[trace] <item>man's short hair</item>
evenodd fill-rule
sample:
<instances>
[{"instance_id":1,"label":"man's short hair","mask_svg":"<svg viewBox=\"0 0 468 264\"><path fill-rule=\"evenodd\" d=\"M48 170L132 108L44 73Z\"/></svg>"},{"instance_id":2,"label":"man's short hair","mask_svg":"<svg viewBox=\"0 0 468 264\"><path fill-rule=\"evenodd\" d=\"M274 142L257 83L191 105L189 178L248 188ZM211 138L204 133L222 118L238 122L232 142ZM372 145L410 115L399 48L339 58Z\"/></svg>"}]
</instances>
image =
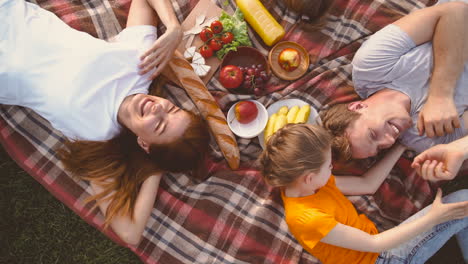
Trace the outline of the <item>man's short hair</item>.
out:
<instances>
[{"instance_id":1,"label":"man's short hair","mask_svg":"<svg viewBox=\"0 0 468 264\"><path fill-rule=\"evenodd\" d=\"M352 122L358 119L361 114L357 112L348 109L348 103L343 103L334 105L327 109L322 110L320 113L320 118L321 118L323 127L330 132L333 137L332 144L332 151L334 159L342 160L346 161L350 160L352 156L351 147L350 143L346 135L346 130Z\"/></svg>"}]
</instances>

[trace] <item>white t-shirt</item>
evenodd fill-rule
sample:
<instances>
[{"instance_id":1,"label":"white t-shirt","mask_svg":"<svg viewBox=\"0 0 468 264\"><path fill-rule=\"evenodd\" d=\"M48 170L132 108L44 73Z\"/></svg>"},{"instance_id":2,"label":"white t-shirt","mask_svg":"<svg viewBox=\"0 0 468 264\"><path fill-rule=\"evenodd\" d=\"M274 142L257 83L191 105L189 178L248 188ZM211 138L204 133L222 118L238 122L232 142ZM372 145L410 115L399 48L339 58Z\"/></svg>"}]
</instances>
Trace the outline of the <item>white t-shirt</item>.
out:
<instances>
[{"instance_id":1,"label":"white t-shirt","mask_svg":"<svg viewBox=\"0 0 468 264\"><path fill-rule=\"evenodd\" d=\"M122 130L117 120L117 113L120 105L126 96L138 93L147 93L150 83L148 79L149 73L140 77L138 73L139 56L156 40L156 28L148 25L131 27L124 30L116 37L116 42L107 42L71 28L52 13L33 4L17 0L0 1L0 103L27 107L32 109L50 122L54 128L59 130L70 139L95 140L106 140L114 137Z\"/></svg>"},{"instance_id":2,"label":"white t-shirt","mask_svg":"<svg viewBox=\"0 0 468 264\"><path fill-rule=\"evenodd\" d=\"M420 137L417 128L417 121L419 113L426 100L433 67L433 54L431 41L418 46L417 47L412 39L396 25L390 24L374 34L363 44L356 54L352 62L353 68L352 74L356 92L362 98L367 98L382 89L387 88L399 91L407 95L411 101L410 114L414 125L400 136L401 142L408 147L420 152L434 145L451 142L466 135L467 131L462 121L460 126L455 132L441 137L429 138L425 135ZM454 100L459 117L468 109L468 62L455 87Z\"/></svg>"}]
</instances>

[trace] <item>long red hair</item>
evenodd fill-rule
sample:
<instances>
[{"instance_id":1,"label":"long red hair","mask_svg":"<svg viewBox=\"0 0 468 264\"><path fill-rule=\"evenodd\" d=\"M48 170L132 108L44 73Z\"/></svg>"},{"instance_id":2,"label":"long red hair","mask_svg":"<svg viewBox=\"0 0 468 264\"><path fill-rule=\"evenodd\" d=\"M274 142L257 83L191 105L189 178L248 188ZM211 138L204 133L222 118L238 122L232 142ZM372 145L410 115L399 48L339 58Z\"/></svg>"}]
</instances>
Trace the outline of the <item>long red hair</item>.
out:
<instances>
[{"instance_id":1,"label":"long red hair","mask_svg":"<svg viewBox=\"0 0 468 264\"><path fill-rule=\"evenodd\" d=\"M90 180L104 190L88 198L86 202L97 200L93 208L105 201L110 201L105 216L104 228L107 228L113 218L119 215L129 215L133 220L133 213L140 186L148 177L159 171L178 172L197 171L204 161L204 154L208 151L210 137L206 124L199 116L189 112L192 120L182 136L169 144L150 147L150 154L145 153L137 143L136 137L133 133L126 129L118 136L107 141L77 141L65 140L64 146L58 150L59 156L66 169L73 175L85 180Z\"/></svg>"}]
</instances>

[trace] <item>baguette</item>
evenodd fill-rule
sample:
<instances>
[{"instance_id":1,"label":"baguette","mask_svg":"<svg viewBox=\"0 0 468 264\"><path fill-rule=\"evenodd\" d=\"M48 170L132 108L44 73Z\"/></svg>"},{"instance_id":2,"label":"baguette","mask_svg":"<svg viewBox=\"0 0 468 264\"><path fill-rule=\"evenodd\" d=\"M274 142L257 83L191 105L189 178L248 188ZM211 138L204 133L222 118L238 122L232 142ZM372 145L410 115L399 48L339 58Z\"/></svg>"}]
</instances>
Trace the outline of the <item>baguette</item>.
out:
<instances>
[{"instance_id":1,"label":"baguette","mask_svg":"<svg viewBox=\"0 0 468 264\"><path fill-rule=\"evenodd\" d=\"M178 81L188 94L199 110L204 119L206 120L211 131L215 138L217 143L221 150L231 169L238 169L240 161L239 149L235 137L229 128L225 117L219 106L202 81L195 73L189 62L184 59L177 51L174 57L168 64L169 67L174 74Z\"/></svg>"}]
</instances>

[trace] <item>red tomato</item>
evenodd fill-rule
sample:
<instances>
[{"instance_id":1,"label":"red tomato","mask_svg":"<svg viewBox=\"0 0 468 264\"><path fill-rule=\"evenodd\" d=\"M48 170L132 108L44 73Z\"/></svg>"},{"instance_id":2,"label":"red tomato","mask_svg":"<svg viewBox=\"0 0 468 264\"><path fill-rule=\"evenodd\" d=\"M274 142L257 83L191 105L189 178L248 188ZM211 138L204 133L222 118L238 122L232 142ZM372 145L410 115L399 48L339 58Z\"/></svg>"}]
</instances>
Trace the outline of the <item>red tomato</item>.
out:
<instances>
[{"instance_id":1,"label":"red tomato","mask_svg":"<svg viewBox=\"0 0 468 264\"><path fill-rule=\"evenodd\" d=\"M217 20L211 23L210 27L213 32L213 33L217 34L222 32L223 28L223 26L221 22Z\"/></svg>"},{"instance_id":2,"label":"red tomato","mask_svg":"<svg viewBox=\"0 0 468 264\"><path fill-rule=\"evenodd\" d=\"M234 40L234 35L230 32L224 32L222 35L221 39L224 44L228 44L228 43L232 42L233 38Z\"/></svg>"},{"instance_id":3,"label":"red tomato","mask_svg":"<svg viewBox=\"0 0 468 264\"><path fill-rule=\"evenodd\" d=\"M221 49L223 45L224 44L220 41L216 39L211 39L208 44L210 48L214 51L217 51Z\"/></svg>"},{"instance_id":4,"label":"red tomato","mask_svg":"<svg viewBox=\"0 0 468 264\"><path fill-rule=\"evenodd\" d=\"M213 37L213 33L209 27L205 27L200 33L200 37L203 42L205 42Z\"/></svg>"},{"instance_id":5,"label":"red tomato","mask_svg":"<svg viewBox=\"0 0 468 264\"><path fill-rule=\"evenodd\" d=\"M224 87L229 89L238 87L242 84L243 80L244 79L243 74L240 68L234 65L227 65L222 68L219 75L219 80Z\"/></svg>"},{"instance_id":6,"label":"red tomato","mask_svg":"<svg viewBox=\"0 0 468 264\"><path fill-rule=\"evenodd\" d=\"M208 58L212 56L213 55L213 51L208 45L204 44L200 49L200 53L204 58Z\"/></svg>"}]
</instances>

